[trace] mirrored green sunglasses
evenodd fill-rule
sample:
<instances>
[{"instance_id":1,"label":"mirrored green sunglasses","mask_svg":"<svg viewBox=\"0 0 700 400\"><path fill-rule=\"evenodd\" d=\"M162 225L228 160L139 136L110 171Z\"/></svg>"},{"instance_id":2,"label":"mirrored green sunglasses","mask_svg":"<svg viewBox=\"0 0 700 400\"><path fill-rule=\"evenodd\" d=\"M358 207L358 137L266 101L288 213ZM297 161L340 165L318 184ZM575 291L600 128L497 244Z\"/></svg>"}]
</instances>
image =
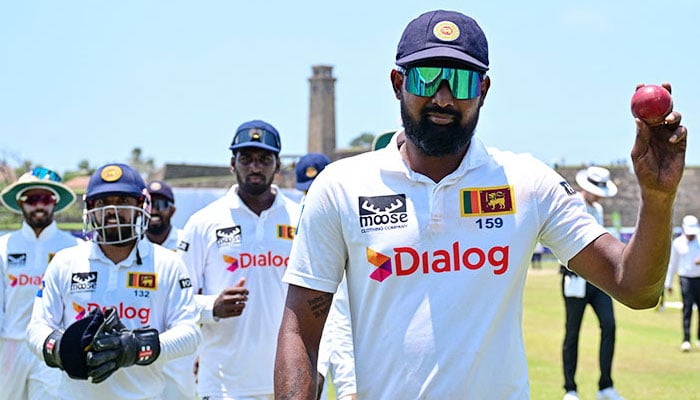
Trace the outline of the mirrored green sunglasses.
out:
<instances>
[{"instance_id":1,"label":"mirrored green sunglasses","mask_svg":"<svg viewBox=\"0 0 700 400\"><path fill-rule=\"evenodd\" d=\"M481 92L481 85L483 78L483 73L472 70L452 68L428 67L411 67L407 69L399 67L398 71L405 75L405 87L408 92L415 95L423 97L432 97L438 90L443 80L447 81L451 91L455 99L463 100L477 98Z\"/></svg>"}]
</instances>

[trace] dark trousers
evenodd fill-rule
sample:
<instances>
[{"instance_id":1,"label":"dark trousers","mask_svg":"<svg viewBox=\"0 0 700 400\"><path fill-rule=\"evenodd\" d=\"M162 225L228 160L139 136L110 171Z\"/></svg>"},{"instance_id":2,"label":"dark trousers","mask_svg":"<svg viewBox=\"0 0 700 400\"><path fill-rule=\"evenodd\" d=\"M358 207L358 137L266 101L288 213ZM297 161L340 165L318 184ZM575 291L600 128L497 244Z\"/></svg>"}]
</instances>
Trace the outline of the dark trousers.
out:
<instances>
[{"instance_id":1,"label":"dark trousers","mask_svg":"<svg viewBox=\"0 0 700 400\"><path fill-rule=\"evenodd\" d=\"M599 356L600 376L598 384L600 391L614 385L611 376L612 363L615 344L615 330L616 328L612 300L606 293L587 282L585 298L564 297L566 313L566 330L562 352L565 383L564 387L566 392L578 390L575 381L578 355L579 334L586 305L590 304L598 318L601 332ZM562 277L562 295L563 291L564 280Z\"/></svg>"},{"instance_id":2,"label":"dark trousers","mask_svg":"<svg viewBox=\"0 0 700 400\"><path fill-rule=\"evenodd\" d=\"M691 318L693 309L693 305L696 305L700 311L700 278L690 278L681 276L680 279L681 292L683 304L683 308L682 312L683 316L683 329L684 341L690 341L690 332ZM698 340L700 340L700 319L699 317L698 326Z\"/></svg>"}]
</instances>

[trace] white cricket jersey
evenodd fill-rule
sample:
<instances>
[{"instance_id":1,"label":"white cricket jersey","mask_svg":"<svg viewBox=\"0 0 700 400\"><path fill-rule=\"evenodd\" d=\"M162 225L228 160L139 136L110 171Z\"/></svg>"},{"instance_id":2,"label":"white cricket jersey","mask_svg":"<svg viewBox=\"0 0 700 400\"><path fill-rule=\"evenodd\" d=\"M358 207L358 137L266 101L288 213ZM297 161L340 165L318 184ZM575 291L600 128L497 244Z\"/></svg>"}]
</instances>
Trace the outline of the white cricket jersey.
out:
<instances>
[{"instance_id":1,"label":"white cricket jersey","mask_svg":"<svg viewBox=\"0 0 700 400\"><path fill-rule=\"evenodd\" d=\"M700 278L700 265L696 263L700 261L700 236L696 236L690 241L683 233L672 241L669 263L665 284L665 288L671 288L673 283L673 279L676 274L682 277L691 278Z\"/></svg>"},{"instance_id":2,"label":"white cricket jersey","mask_svg":"<svg viewBox=\"0 0 700 400\"><path fill-rule=\"evenodd\" d=\"M356 393L355 365L351 323L347 294L347 281L343 279L334 296L320 342L318 356L318 371L325 377L325 385L322 398L328 399L328 388L331 381L336 393L336 398L342 398Z\"/></svg>"},{"instance_id":3,"label":"white cricket jersey","mask_svg":"<svg viewBox=\"0 0 700 400\"><path fill-rule=\"evenodd\" d=\"M196 383L194 373L194 365L196 361L196 353L174 359L165 363L163 367L163 371L165 379L165 389L163 398L170 400L191 400L196 398ZM180 235L182 230L171 227L167 237L160 245L168 250L175 251L180 239Z\"/></svg>"},{"instance_id":4,"label":"white cricket jersey","mask_svg":"<svg viewBox=\"0 0 700 400\"><path fill-rule=\"evenodd\" d=\"M170 250L176 251L179 242L182 231L183 230L172 227L167 237L164 242L160 244L162 246Z\"/></svg>"},{"instance_id":5,"label":"white cricket jersey","mask_svg":"<svg viewBox=\"0 0 700 400\"><path fill-rule=\"evenodd\" d=\"M225 195L192 215L183 229L183 240L177 248L192 275L195 290L202 288L202 296L196 296L201 312L202 332L203 339L199 351L198 393L201 398L205 396L247 396L273 393L273 373L277 339L288 286L281 281L287 264L300 206L286 197L273 185L276 195L272 206L258 216L245 205L237 194L236 184ZM242 316L215 320L212 313L214 299L226 288L237 284L242 277L246 278L246 286L250 292Z\"/></svg>"},{"instance_id":6,"label":"white cricket jersey","mask_svg":"<svg viewBox=\"0 0 700 400\"><path fill-rule=\"evenodd\" d=\"M196 325L197 318L192 286L187 270L175 253L142 239L126 259L116 265L105 256L98 245L92 242L85 242L57 253L47 269L44 279L44 288L37 295L31 321L28 328L28 338L33 351L41 357L43 344L47 336L55 329L63 329L86 316L95 308L115 307L122 322L128 330L149 326L158 330L161 344L161 353L156 362L147 366L135 365L117 370L111 377L98 385L86 380L73 380L64 372L61 393L65 398L104 399L141 399L159 397L164 385L162 366L165 361L193 353L200 341L200 334ZM137 248L142 264L137 262Z\"/></svg>"},{"instance_id":7,"label":"white cricket jersey","mask_svg":"<svg viewBox=\"0 0 700 400\"><path fill-rule=\"evenodd\" d=\"M567 261L605 231L586 211L581 200L561 176L531 156L487 149L478 138L473 138L469 150L457 169L438 183L407 168L399 152L395 136L386 148L333 162L320 173L308 193L284 281L288 283L334 293L346 270L355 353L357 398L386 399L523 399L529 397L528 373L522 334L522 298L530 257L539 240L561 259Z\"/></svg>"},{"instance_id":8,"label":"white cricket jersey","mask_svg":"<svg viewBox=\"0 0 700 400\"><path fill-rule=\"evenodd\" d=\"M2 289L0 293L4 293L0 302L5 317L0 319L0 338L18 340L24 340L26 336L26 328L31 316L33 302L37 292L41 287L42 278L49 262L56 252L62 249L76 245L82 241L69 233L59 230L55 221L43 229L38 238L28 223L24 220L20 229L6 234L0 237L0 275L2 279Z\"/></svg>"}]
</instances>

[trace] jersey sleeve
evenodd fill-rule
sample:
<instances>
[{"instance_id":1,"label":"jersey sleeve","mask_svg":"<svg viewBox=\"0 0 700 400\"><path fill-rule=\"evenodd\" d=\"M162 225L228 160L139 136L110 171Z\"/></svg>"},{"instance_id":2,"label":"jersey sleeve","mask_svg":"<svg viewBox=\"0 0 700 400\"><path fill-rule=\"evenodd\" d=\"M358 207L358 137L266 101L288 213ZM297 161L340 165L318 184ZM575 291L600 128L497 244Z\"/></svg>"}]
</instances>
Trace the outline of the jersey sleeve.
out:
<instances>
[{"instance_id":1,"label":"jersey sleeve","mask_svg":"<svg viewBox=\"0 0 700 400\"><path fill-rule=\"evenodd\" d=\"M339 283L342 279L347 258L347 247L344 239L339 205L340 201L337 197L334 188L335 183L326 178L334 174L320 174L316 179L307 194L299 221L297 233L293 242L288 266L283 281L292 284L330 293L336 292Z\"/></svg>"},{"instance_id":2,"label":"jersey sleeve","mask_svg":"<svg viewBox=\"0 0 700 400\"><path fill-rule=\"evenodd\" d=\"M166 328L164 332L160 334L161 346L161 356L165 361L195 353L201 339L201 335L197 323L198 316L194 300L193 286L187 269L179 257L168 257L172 264L167 270L172 271L169 275L170 284L167 299L166 319L165 324ZM166 255L171 256L171 252L163 251Z\"/></svg>"},{"instance_id":3,"label":"jersey sleeve","mask_svg":"<svg viewBox=\"0 0 700 400\"><path fill-rule=\"evenodd\" d=\"M38 291L34 301L31 318L27 328L27 338L31 349L39 358L43 360L43 344L48 335L56 329L63 328L62 324L63 318L63 304L60 285L60 270L58 266L62 258L62 252L59 252L49 264L44 275L42 286Z\"/></svg>"},{"instance_id":4,"label":"jersey sleeve","mask_svg":"<svg viewBox=\"0 0 700 400\"><path fill-rule=\"evenodd\" d=\"M563 177L550 168L543 165L546 169L535 188L538 198L538 214L542 216L543 222L540 233L540 239L543 244L552 250L553 254L565 265L577 254L597 238L608 232L597 222L594 217L586 212L584 203Z\"/></svg>"},{"instance_id":5,"label":"jersey sleeve","mask_svg":"<svg viewBox=\"0 0 700 400\"><path fill-rule=\"evenodd\" d=\"M204 278L204 272L207 254L206 253L208 247L206 227L199 219L199 214L196 214L190 218L180 233L180 241L177 248L177 252L184 264L191 280L199 322L205 323L214 321L213 310L213 303L216 297L212 295L203 295L199 294L203 286Z\"/></svg>"}]
</instances>

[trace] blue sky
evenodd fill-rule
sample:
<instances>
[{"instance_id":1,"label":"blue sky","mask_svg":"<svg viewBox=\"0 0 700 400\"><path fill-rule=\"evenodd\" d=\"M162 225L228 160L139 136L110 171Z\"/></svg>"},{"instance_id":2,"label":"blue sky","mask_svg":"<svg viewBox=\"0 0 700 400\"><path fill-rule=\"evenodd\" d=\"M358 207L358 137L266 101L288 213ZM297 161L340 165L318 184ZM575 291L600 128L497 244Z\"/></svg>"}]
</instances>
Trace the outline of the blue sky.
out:
<instances>
[{"instance_id":1,"label":"blue sky","mask_svg":"<svg viewBox=\"0 0 700 400\"><path fill-rule=\"evenodd\" d=\"M698 48L700 3L694 0L644 1L431 1L408 0L397 2L356 0L351 2L313 1L284 2L206 1L7 1L0 3L0 159L15 165L26 159L64 172L86 159L94 166L113 161L125 161L135 146L160 166L166 162L225 165L231 155L227 149L235 127L246 120L261 118L273 123L282 134L283 155L305 154L308 119L308 82L313 64L332 65L336 81L336 126L338 147L344 147L361 132L381 132L399 125L399 105L391 90L388 77L394 61L396 45L405 25L420 13L437 8L459 10L478 20L489 39L492 84L476 133L489 145L520 152L530 152L547 163L562 162L571 165L628 160L635 129L628 105L636 83L673 83L675 104L689 129L688 165L700 165L700 146L694 141L696 112L700 110L700 65Z\"/></svg>"}]
</instances>

